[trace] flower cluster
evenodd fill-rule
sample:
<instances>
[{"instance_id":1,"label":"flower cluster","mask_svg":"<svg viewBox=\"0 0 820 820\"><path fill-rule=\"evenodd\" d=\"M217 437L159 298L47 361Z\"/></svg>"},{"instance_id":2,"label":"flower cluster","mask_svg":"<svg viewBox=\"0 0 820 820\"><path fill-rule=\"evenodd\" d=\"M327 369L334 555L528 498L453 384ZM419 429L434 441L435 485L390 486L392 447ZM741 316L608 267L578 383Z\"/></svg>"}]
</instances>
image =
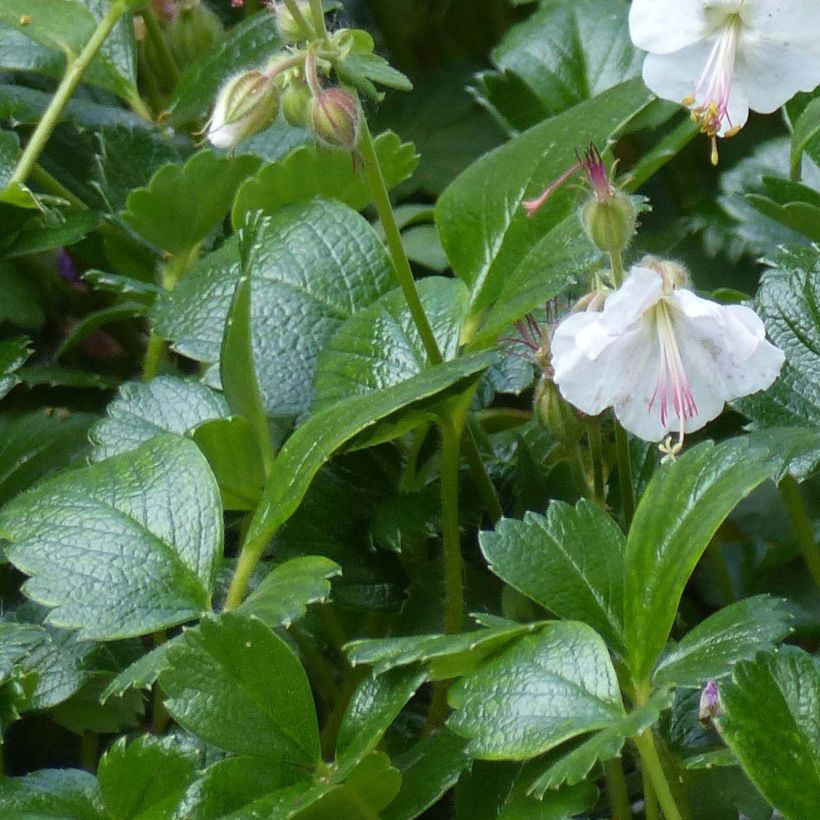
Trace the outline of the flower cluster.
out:
<instances>
[{"instance_id":1,"label":"flower cluster","mask_svg":"<svg viewBox=\"0 0 820 820\"><path fill-rule=\"evenodd\" d=\"M762 113L772 113L799 91L812 91L820 82L820 17L816 0L633 0L629 17L631 37L636 46L648 52L643 67L643 77L648 87L662 98L682 103L690 108L693 118L712 142L712 163L718 162L717 137L733 137L746 123L750 109Z\"/></svg>"}]
</instances>

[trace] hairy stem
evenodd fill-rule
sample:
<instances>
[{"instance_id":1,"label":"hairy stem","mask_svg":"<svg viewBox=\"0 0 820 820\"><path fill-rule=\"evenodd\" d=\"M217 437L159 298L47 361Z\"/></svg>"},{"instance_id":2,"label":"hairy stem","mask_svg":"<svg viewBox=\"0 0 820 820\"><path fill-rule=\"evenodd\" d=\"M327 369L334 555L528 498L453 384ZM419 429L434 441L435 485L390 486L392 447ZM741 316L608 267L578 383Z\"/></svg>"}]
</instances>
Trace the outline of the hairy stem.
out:
<instances>
[{"instance_id":1,"label":"hairy stem","mask_svg":"<svg viewBox=\"0 0 820 820\"><path fill-rule=\"evenodd\" d=\"M27 144L9 181L10 185L15 183L24 184L58 123L65 108L89 66L106 39L127 8L123 2L114 2L110 6L87 43L76 58L69 57L66 71L52 99Z\"/></svg>"},{"instance_id":2,"label":"hairy stem","mask_svg":"<svg viewBox=\"0 0 820 820\"><path fill-rule=\"evenodd\" d=\"M324 44L328 45L328 33L326 25L322 0L310 0L310 6L316 31L321 38Z\"/></svg>"},{"instance_id":3,"label":"hairy stem","mask_svg":"<svg viewBox=\"0 0 820 820\"><path fill-rule=\"evenodd\" d=\"M485 509L494 524L503 516L503 510L495 486L492 481L484 466L474 430L476 423L474 419L469 419L462 442L462 448L470 469L471 476L478 489Z\"/></svg>"},{"instance_id":4,"label":"hairy stem","mask_svg":"<svg viewBox=\"0 0 820 820\"><path fill-rule=\"evenodd\" d=\"M623 766L622 758L614 758L606 762L605 769L609 804L614 820L629 820L632 816L631 808Z\"/></svg>"},{"instance_id":5,"label":"hairy stem","mask_svg":"<svg viewBox=\"0 0 820 820\"><path fill-rule=\"evenodd\" d=\"M611 253L609 256L614 283L616 288L618 288L623 284L624 276L624 267L621 255L618 253Z\"/></svg>"},{"instance_id":6,"label":"hairy stem","mask_svg":"<svg viewBox=\"0 0 820 820\"><path fill-rule=\"evenodd\" d=\"M647 776L657 798L666 820L681 820L681 816L667 780L656 749L651 729L649 729L634 739L640 756L643 769Z\"/></svg>"},{"instance_id":7,"label":"hairy stem","mask_svg":"<svg viewBox=\"0 0 820 820\"><path fill-rule=\"evenodd\" d=\"M592 458L595 500L603 507L606 501L605 496L604 464L603 453L603 449L600 420L596 418L588 420L587 429L590 451Z\"/></svg>"},{"instance_id":8,"label":"hairy stem","mask_svg":"<svg viewBox=\"0 0 820 820\"><path fill-rule=\"evenodd\" d=\"M814 537L812 525L808 515L803 497L798 483L790 474L780 481L779 490L790 517L796 540L800 548L807 566L817 586L820 587L820 550Z\"/></svg>"}]
</instances>

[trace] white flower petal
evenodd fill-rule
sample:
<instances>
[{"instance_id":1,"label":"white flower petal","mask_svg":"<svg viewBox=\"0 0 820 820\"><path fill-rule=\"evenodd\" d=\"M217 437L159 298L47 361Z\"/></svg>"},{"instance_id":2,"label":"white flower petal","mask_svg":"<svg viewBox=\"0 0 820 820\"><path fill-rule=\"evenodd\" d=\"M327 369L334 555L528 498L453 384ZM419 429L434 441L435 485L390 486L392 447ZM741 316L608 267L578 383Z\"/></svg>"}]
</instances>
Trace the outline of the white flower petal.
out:
<instances>
[{"instance_id":1,"label":"white flower petal","mask_svg":"<svg viewBox=\"0 0 820 820\"><path fill-rule=\"evenodd\" d=\"M621 333L640 318L649 308L656 304L663 297L663 282L659 273L647 267L633 266L620 288L607 297L601 317L601 323L611 335Z\"/></svg>"},{"instance_id":2,"label":"white flower petal","mask_svg":"<svg viewBox=\"0 0 820 820\"><path fill-rule=\"evenodd\" d=\"M653 54L666 54L677 51L694 43L703 37L706 31L706 21L703 0L633 0L629 14L630 37L637 47Z\"/></svg>"},{"instance_id":3,"label":"white flower petal","mask_svg":"<svg viewBox=\"0 0 820 820\"><path fill-rule=\"evenodd\" d=\"M713 40L704 40L673 54L663 55L648 54L643 66L643 78L646 86L661 98L677 102L695 94L697 83L712 50ZM731 85L727 108L727 117L719 136L732 128L742 127L748 119L749 107L747 96L748 83L735 78ZM709 101L698 100L699 104Z\"/></svg>"},{"instance_id":4,"label":"white flower petal","mask_svg":"<svg viewBox=\"0 0 820 820\"><path fill-rule=\"evenodd\" d=\"M647 360L652 356L652 341L642 320L623 334L610 336L600 324L600 314L582 313L568 317L556 330L551 343L554 378L564 398L584 413L596 415L620 400L622 396L631 394L638 380L648 366L657 371L658 365L657 356L653 367ZM600 348L594 357L589 356L586 348L578 344L578 336L590 335L590 331L597 332L607 340L607 344Z\"/></svg>"}]
</instances>

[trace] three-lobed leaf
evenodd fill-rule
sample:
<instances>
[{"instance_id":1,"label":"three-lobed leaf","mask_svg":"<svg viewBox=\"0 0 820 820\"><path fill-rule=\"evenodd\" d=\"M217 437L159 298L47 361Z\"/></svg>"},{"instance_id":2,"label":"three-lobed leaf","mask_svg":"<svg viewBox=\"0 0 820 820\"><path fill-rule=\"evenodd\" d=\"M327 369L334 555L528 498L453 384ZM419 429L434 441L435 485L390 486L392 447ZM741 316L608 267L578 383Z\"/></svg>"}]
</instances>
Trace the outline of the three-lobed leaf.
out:
<instances>
[{"instance_id":1,"label":"three-lobed leaf","mask_svg":"<svg viewBox=\"0 0 820 820\"><path fill-rule=\"evenodd\" d=\"M624 711L617 678L604 641L592 628L583 623L567 621L552 624L534 634L522 638L496 656L479 666L475 672L460 680L449 691L449 701L454 710L447 724L452 730L470 739L468 751L478 758L523 760L543 753L570 738L598 729L603 729L624 717Z\"/></svg>"},{"instance_id":2,"label":"three-lobed leaf","mask_svg":"<svg viewBox=\"0 0 820 820\"><path fill-rule=\"evenodd\" d=\"M23 588L29 597L52 608L47 620L56 626L78 629L82 637L105 641L145 634L195 618L208 609L222 547L222 510L216 483L206 461L193 442L167 435L152 439L135 450L79 470L57 476L13 500L0 513L0 531L12 542L6 551L11 562L30 576Z\"/></svg>"},{"instance_id":3,"label":"three-lobed leaf","mask_svg":"<svg viewBox=\"0 0 820 820\"><path fill-rule=\"evenodd\" d=\"M582 501L574 508L564 502L553 501L545 516L528 511L522 520L502 519L494 530L480 533L480 546L491 570L505 582L561 618L584 621L592 626L616 648L622 645L624 555L625 539L617 524L598 505Z\"/></svg>"}]
</instances>

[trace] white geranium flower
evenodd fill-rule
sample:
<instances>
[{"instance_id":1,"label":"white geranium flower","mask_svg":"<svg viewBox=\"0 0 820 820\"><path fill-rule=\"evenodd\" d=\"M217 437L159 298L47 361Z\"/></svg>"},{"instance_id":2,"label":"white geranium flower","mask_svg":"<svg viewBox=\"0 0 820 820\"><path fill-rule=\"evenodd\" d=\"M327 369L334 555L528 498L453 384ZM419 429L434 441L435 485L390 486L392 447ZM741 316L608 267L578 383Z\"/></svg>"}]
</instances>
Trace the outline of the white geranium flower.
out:
<instances>
[{"instance_id":1,"label":"white geranium flower","mask_svg":"<svg viewBox=\"0 0 820 820\"><path fill-rule=\"evenodd\" d=\"M643 68L643 77L648 87L662 98L681 102L691 108L693 118L712 141L712 162L717 163L717 136L731 137L745 124L750 109L762 113L771 113L800 91L812 91L820 82L820 4L815 0L633 0L629 16L630 35L636 46L648 52Z\"/></svg>"},{"instance_id":2,"label":"white geranium flower","mask_svg":"<svg viewBox=\"0 0 820 820\"><path fill-rule=\"evenodd\" d=\"M679 442L671 450L678 452L685 432L695 431L719 415L727 401L765 389L774 382L783 364L784 354L766 340L763 323L751 309L739 305L722 306L675 285L684 277L680 267L645 259L639 266L633 267L623 285L608 297L602 311L573 313L558 326L552 338L552 362L554 378L564 398L583 412L593 416L611 406L623 427L646 441L661 441L671 430L679 432Z\"/></svg>"}]
</instances>

